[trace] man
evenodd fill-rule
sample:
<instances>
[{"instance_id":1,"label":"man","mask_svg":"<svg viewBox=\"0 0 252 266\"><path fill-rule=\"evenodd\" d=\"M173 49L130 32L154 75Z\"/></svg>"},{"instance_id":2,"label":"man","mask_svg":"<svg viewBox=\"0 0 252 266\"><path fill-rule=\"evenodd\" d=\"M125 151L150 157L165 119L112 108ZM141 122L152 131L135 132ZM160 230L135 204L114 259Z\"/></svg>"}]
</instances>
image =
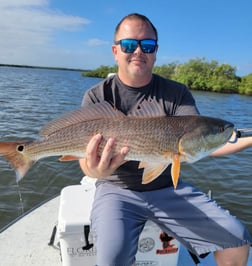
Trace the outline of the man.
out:
<instances>
[{"instance_id":1,"label":"man","mask_svg":"<svg viewBox=\"0 0 252 266\"><path fill-rule=\"evenodd\" d=\"M116 144L116 140L112 138L108 140L101 155L98 155L99 145L102 139L102 134L97 134L90 141L87 148L86 158L80 160L80 165L85 174L91 177L98 178L95 198L91 218L93 231L97 236L97 266L129 266L134 264L137 248L138 238L148 218L158 224L162 229L185 245L189 250L198 255L213 251L218 265L246 265L251 238L242 224L234 217L211 201L207 196L191 185L180 180L176 190L173 189L169 166L157 179L146 185L141 184L142 170L138 168L138 163L133 161L125 162L124 158L131 147L123 147L119 153L114 156L113 149ZM125 114L138 108L143 100L155 100L159 102L167 115L197 115L198 111L192 95L184 85L152 74L152 69L156 59L158 35L155 27L145 16L138 14L130 14L121 20L115 31L112 51L118 64L118 72L115 76L108 78L85 93L82 104L86 106L104 100L110 103ZM222 155L240 150L252 145L252 138L243 138L234 144L228 143L212 155Z\"/></svg>"}]
</instances>

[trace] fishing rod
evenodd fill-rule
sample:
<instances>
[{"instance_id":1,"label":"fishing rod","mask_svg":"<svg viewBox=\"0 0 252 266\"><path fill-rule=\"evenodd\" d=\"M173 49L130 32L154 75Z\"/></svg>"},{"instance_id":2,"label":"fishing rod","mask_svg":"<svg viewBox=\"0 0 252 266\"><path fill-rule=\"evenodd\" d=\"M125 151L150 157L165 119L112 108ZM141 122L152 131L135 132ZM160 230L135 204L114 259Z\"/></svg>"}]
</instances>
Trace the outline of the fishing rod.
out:
<instances>
[{"instance_id":1,"label":"fishing rod","mask_svg":"<svg viewBox=\"0 0 252 266\"><path fill-rule=\"evenodd\" d=\"M241 129L235 129L236 137L239 138L248 137L252 136L252 128L243 128Z\"/></svg>"}]
</instances>

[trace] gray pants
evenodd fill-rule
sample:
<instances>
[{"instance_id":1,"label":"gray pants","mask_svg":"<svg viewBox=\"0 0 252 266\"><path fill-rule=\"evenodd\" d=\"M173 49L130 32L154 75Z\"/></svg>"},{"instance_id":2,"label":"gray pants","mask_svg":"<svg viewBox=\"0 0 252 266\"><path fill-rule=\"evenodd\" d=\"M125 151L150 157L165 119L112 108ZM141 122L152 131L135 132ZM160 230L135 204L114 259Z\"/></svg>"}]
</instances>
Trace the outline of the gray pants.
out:
<instances>
[{"instance_id":1,"label":"gray pants","mask_svg":"<svg viewBox=\"0 0 252 266\"><path fill-rule=\"evenodd\" d=\"M248 232L239 220L218 206L213 200L193 186L182 181L181 180L176 190L172 187L146 192L138 192L121 188L108 183L100 184L97 188L91 217L92 231L96 236L97 256L97 266L129 266L134 263L137 250L139 236L147 220L151 220L160 226L162 230L179 241L192 252L198 255L226 248L242 246L252 242Z\"/></svg>"}]
</instances>

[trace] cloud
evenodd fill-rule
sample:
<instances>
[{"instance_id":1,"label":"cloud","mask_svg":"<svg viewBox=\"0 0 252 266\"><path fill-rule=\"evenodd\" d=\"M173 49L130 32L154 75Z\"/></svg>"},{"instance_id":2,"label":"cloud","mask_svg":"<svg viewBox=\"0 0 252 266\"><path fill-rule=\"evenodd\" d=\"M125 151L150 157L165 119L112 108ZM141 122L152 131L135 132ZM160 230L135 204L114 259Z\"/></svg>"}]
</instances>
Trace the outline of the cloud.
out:
<instances>
[{"instance_id":1,"label":"cloud","mask_svg":"<svg viewBox=\"0 0 252 266\"><path fill-rule=\"evenodd\" d=\"M99 46L108 45L109 43L108 41L100 40L102 39L92 38L94 39L90 39L87 41L87 45L92 46Z\"/></svg>"},{"instance_id":2,"label":"cloud","mask_svg":"<svg viewBox=\"0 0 252 266\"><path fill-rule=\"evenodd\" d=\"M90 23L88 19L76 16L67 15L58 10L51 9L49 6L49 1L45 0L1 0L0 5L0 63L21 64L39 64L39 58L48 55L48 51L52 52L52 49L56 49L53 44L55 37L55 35L61 32L71 32L81 30L86 25Z\"/></svg>"},{"instance_id":3,"label":"cloud","mask_svg":"<svg viewBox=\"0 0 252 266\"><path fill-rule=\"evenodd\" d=\"M48 5L48 0L12 0L6 1L2 0L0 3L0 7L14 7L31 6L35 6Z\"/></svg>"}]
</instances>

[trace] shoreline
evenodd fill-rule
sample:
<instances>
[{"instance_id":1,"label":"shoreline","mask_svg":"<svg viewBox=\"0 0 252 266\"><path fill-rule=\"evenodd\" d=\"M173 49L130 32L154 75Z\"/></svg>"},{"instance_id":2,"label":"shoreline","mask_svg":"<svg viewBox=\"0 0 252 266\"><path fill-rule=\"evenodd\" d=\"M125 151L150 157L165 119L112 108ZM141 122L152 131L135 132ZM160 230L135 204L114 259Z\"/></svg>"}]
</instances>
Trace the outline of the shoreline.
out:
<instances>
[{"instance_id":1,"label":"shoreline","mask_svg":"<svg viewBox=\"0 0 252 266\"><path fill-rule=\"evenodd\" d=\"M41 69L58 70L71 71L86 72L91 70L83 69L74 68L60 67L54 67L38 66L25 65L11 64L0 64L0 67L8 67L25 68Z\"/></svg>"}]
</instances>

